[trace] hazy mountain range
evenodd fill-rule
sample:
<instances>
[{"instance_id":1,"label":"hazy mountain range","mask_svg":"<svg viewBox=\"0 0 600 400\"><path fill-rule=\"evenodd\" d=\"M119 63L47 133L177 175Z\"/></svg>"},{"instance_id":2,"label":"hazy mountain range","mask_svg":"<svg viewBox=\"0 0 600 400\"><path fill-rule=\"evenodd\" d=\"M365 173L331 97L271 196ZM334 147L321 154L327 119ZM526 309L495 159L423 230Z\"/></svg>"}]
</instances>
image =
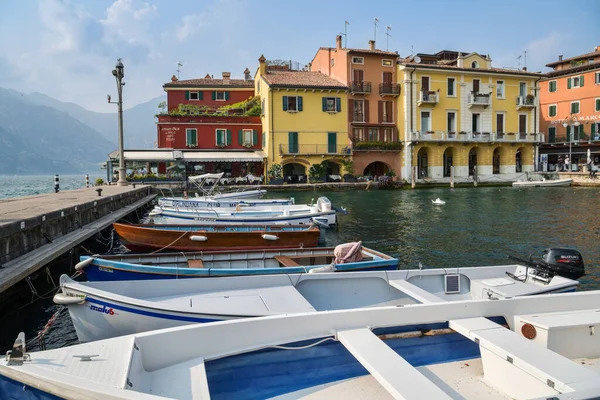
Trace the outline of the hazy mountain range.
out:
<instances>
[{"instance_id":1,"label":"hazy mountain range","mask_svg":"<svg viewBox=\"0 0 600 400\"><path fill-rule=\"evenodd\" d=\"M74 103L65 103L40 93L25 94L9 89L0 88L0 174L56 174L97 173L110 152L117 149L118 131L118 122L116 108L114 113L101 113L90 111ZM155 147L156 135L155 114L159 113L158 104L167 98L163 96L151 100L124 111L124 136L126 149L142 149Z\"/></svg>"}]
</instances>

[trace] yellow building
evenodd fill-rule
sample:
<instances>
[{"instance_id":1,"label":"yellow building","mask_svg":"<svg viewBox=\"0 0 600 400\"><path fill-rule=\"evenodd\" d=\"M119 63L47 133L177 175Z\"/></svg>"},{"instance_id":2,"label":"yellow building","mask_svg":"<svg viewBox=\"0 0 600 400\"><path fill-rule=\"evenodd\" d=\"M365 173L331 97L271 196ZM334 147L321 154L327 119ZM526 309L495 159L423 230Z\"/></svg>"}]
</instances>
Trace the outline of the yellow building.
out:
<instances>
[{"instance_id":1,"label":"yellow building","mask_svg":"<svg viewBox=\"0 0 600 400\"><path fill-rule=\"evenodd\" d=\"M255 76L255 92L261 98L263 135L263 150L267 156L265 168L266 172L274 164L281 164L286 182L306 182L312 165L319 164L326 160L325 176L343 175L342 160L351 158L347 128L347 86L319 72L293 71L287 66L270 65L262 55L258 70Z\"/></svg>"},{"instance_id":2,"label":"yellow building","mask_svg":"<svg viewBox=\"0 0 600 400\"><path fill-rule=\"evenodd\" d=\"M472 180L475 173L480 181L499 182L520 179L526 172L534 170L538 144L543 142L543 135L539 134L538 82L543 74L529 72L525 70L493 68L490 57L473 53L465 55L452 51L442 51L435 54L419 54L400 61L398 78L403 87L398 107L398 124L405 150L402 159L402 176L410 181L412 172L417 179L430 179L434 181L443 181L449 179L452 170L458 182Z\"/></svg>"}]
</instances>

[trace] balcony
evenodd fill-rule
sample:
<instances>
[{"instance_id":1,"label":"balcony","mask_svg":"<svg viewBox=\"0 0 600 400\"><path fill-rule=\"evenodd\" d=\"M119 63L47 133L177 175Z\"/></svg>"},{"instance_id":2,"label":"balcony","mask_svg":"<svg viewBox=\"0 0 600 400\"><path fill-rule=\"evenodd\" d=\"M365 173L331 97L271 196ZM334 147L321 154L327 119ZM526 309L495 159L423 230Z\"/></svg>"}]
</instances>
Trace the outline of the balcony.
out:
<instances>
[{"instance_id":1,"label":"balcony","mask_svg":"<svg viewBox=\"0 0 600 400\"><path fill-rule=\"evenodd\" d=\"M367 94L371 93L371 82L365 81L352 81L350 85L350 93L353 94Z\"/></svg>"},{"instance_id":2,"label":"balcony","mask_svg":"<svg viewBox=\"0 0 600 400\"><path fill-rule=\"evenodd\" d=\"M517 110L534 108L536 105L536 100L535 96L531 95L526 95L528 96L519 96L516 98L516 102Z\"/></svg>"},{"instance_id":3,"label":"balcony","mask_svg":"<svg viewBox=\"0 0 600 400\"><path fill-rule=\"evenodd\" d=\"M378 141L374 142L356 141L353 145L353 152L368 151L390 151L397 152L402 149L402 142L380 142Z\"/></svg>"},{"instance_id":4,"label":"balcony","mask_svg":"<svg viewBox=\"0 0 600 400\"><path fill-rule=\"evenodd\" d=\"M478 107L485 108L489 106L490 104L490 94L474 93L473 93L469 95L468 104L468 108Z\"/></svg>"},{"instance_id":5,"label":"balcony","mask_svg":"<svg viewBox=\"0 0 600 400\"><path fill-rule=\"evenodd\" d=\"M381 83L379 86L379 94L382 96L398 96L400 93L400 85L396 83Z\"/></svg>"},{"instance_id":6,"label":"balcony","mask_svg":"<svg viewBox=\"0 0 600 400\"><path fill-rule=\"evenodd\" d=\"M304 156L313 155L347 155L351 154L351 148L347 145L314 144L299 144L291 147L287 144L279 144L279 151L281 155L300 155Z\"/></svg>"},{"instance_id":7,"label":"balcony","mask_svg":"<svg viewBox=\"0 0 600 400\"><path fill-rule=\"evenodd\" d=\"M419 92L419 98L417 104L418 106L425 105L431 105L435 106L437 104L438 100L438 93L434 91L423 91Z\"/></svg>"},{"instance_id":8,"label":"balcony","mask_svg":"<svg viewBox=\"0 0 600 400\"><path fill-rule=\"evenodd\" d=\"M413 132L411 136L411 140L417 142L449 142L504 143L535 143L537 144L545 142L544 134L538 133L508 133L486 132L455 132L433 131L427 132Z\"/></svg>"}]
</instances>

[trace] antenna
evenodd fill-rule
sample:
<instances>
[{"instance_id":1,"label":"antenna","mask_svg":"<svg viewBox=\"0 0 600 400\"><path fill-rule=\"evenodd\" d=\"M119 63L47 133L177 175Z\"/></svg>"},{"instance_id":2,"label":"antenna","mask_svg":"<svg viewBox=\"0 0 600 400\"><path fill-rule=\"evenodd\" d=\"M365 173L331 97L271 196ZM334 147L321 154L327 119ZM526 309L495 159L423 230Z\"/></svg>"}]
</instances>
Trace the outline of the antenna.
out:
<instances>
[{"instance_id":1,"label":"antenna","mask_svg":"<svg viewBox=\"0 0 600 400\"><path fill-rule=\"evenodd\" d=\"M344 47L348 48L347 47L347 26L350 25L349 21L346 20L345 23L344 32L339 34L344 35L345 42Z\"/></svg>"},{"instance_id":2,"label":"antenna","mask_svg":"<svg viewBox=\"0 0 600 400\"><path fill-rule=\"evenodd\" d=\"M375 17L374 22L374 41L376 41L376 38L377 26L379 22L379 18Z\"/></svg>"},{"instance_id":3,"label":"antenna","mask_svg":"<svg viewBox=\"0 0 600 400\"><path fill-rule=\"evenodd\" d=\"M391 25L387 25L389 26L386 26L386 51L389 51L389 38L392 36L390 32L391 32L392 28Z\"/></svg>"},{"instance_id":4,"label":"antenna","mask_svg":"<svg viewBox=\"0 0 600 400\"><path fill-rule=\"evenodd\" d=\"M524 66L526 69L527 65L527 50L525 50L524 53Z\"/></svg>"},{"instance_id":5,"label":"antenna","mask_svg":"<svg viewBox=\"0 0 600 400\"><path fill-rule=\"evenodd\" d=\"M177 77L179 81L180 73L180 67L184 65L179 61L178 60L177 67Z\"/></svg>"},{"instance_id":6,"label":"antenna","mask_svg":"<svg viewBox=\"0 0 600 400\"><path fill-rule=\"evenodd\" d=\"M518 69L521 69L521 61L522 55L520 55L517 57L518 63Z\"/></svg>"},{"instance_id":7,"label":"antenna","mask_svg":"<svg viewBox=\"0 0 600 400\"><path fill-rule=\"evenodd\" d=\"M411 54L411 56L414 56L415 52L414 51L414 47L415 46L411 45L410 50L409 50Z\"/></svg>"}]
</instances>

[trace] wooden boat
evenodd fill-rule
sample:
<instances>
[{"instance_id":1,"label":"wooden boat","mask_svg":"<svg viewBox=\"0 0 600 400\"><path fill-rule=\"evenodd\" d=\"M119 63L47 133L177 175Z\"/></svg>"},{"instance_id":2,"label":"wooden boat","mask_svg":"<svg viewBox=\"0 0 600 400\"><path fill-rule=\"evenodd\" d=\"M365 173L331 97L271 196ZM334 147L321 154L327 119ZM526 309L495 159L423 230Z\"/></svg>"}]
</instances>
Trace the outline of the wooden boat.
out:
<instances>
[{"instance_id":1,"label":"wooden boat","mask_svg":"<svg viewBox=\"0 0 600 400\"><path fill-rule=\"evenodd\" d=\"M22 398L30 393L37 399L71 398L86 399L118 398L123 399L238 399L291 398L372 399L378 398L429 399L471 398L476 399L525 398L590 399L600 397L600 335L594 334L600 327L600 290L565 294L532 296L495 300L473 300L450 302L432 298L428 303L263 317L171 328L92 342L59 349L27 353L25 334L20 334L12 349L0 363L0 390L9 398Z\"/></svg>"},{"instance_id":2,"label":"wooden boat","mask_svg":"<svg viewBox=\"0 0 600 400\"><path fill-rule=\"evenodd\" d=\"M318 245L320 230L317 226L299 225L279 225L257 226L229 225L214 226L188 225L174 225L126 224L114 223L113 227L124 245L132 250L206 251L223 250L244 250L262 248L279 248L314 247Z\"/></svg>"},{"instance_id":3,"label":"wooden boat","mask_svg":"<svg viewBox=\"0 0 600 400\"><path fill-rule=\"evenodd\" d=\"M358 242L330 248L265 249L241 251L210 251L183 253L129 254L82 257L76 268L85 272L89 281L118 280L198 278L204 277L262 275L297 273L306 273L312 270L321 271L334 271L338 272L368 270L388 270L397 269L398 260L382 253L363 247ZM357 255L356 260L344 260L340 258L350 251Z\"/></svg>"},{"instance_id":4,"label":"wooden boat","mask_svg":"<svg viewBox=\"0 0 600 400\"><path fill-rule=\"evenodd\" d=\"M537 181L532 180L530 181L521 181L513 182L512 185L514 187L567 187L571 185L573 181L571 178L566 178L562 179L547 180L545 179Z\"/></svg>"},{"instance_id":5,"label":"wooden boat","mask_svg":"<svg viewBox=\"0 0 600 400\"><path fill-rule=\"evenodd\" d=\"M226 277L207 279L186 279L162 281L148 280L109 282L77 282L64 275L60 279L61 292L54 296L55 304L67 304L79 341L84 342L175 326L251 317L319 311L328 311L379 306L401 306L422 303L436 297L448 302L472 299L491 299L575 291L579 282L558 275L542 280L538 279L541 271L519 265L392 271L292 274L264 276Z\"/></svg>"}]
</instances>

